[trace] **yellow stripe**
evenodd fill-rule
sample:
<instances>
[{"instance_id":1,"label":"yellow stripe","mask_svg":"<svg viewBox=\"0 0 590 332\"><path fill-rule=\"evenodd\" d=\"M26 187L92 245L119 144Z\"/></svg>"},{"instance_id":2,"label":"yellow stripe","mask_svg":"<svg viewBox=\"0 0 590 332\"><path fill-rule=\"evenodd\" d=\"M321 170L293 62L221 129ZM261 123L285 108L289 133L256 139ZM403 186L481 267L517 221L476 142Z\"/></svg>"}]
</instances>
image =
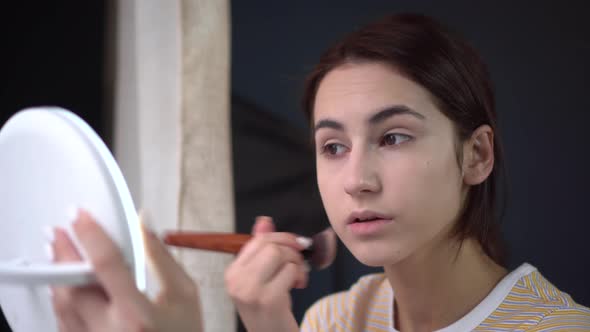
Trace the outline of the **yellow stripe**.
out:
<instances>
[{"instance_id":1,"label":"yellow stripe","mask_svg":"<svg viewBox=\"0 0 590 332\"><path fill-rule=\"evenodd\" d=\"M518 281L517 286L513 288L507 296L505 301L492 313L493 318L487 317L483 323L475 330L480 331L492 330L497 331L509 331L517 329L523 329L527 331L538 331L554 328L562 328L572 331L590 330L590 312L575 303L569 295L560 291L540 274L535 272ZM305 327L314 332L342 332L356 330L376 332L385 332L379 326L385 325L391 318L389 297L390 287L383 275L364 277L347 292L338 293L327 297L317 302L306 314ZM372 323L377 326L367 326ZM321 323L325 321L327 326Z\"/></svg>"}]
</instances>

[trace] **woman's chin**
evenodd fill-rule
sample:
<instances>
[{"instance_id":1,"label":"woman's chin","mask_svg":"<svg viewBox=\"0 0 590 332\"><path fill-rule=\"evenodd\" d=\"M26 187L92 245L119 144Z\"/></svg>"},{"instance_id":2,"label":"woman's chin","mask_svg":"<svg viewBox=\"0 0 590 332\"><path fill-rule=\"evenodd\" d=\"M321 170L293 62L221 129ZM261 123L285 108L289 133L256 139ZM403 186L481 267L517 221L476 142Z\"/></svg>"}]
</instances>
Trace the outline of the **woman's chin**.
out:
<instances>
[{"instance_id":1,"label":"woman's chin","mask_svg":"<svg viewBox=\"0 0 590 332\"><path fill-rule=\"evenodd\" d=\"M386 261L382 259L377 259L374 257L363 257L355 256L359 262L366 266L373 267L383 267L388 264L385 264Z\"/></svg>"},{"instance_id":2,"label":"woman's chin","mask_svg":"<svg viewBox=\"0 0 590 332\"><path fill-rule=\"evenodd\" d=\"M384 247L382 246L378 247L365 244L359 244L348 248L356 259L366 266L375 267L380 267L394 265L405 257L402 253L405 252L398 248L394 248L390 246Z\"/></svg>"}]
</instances>

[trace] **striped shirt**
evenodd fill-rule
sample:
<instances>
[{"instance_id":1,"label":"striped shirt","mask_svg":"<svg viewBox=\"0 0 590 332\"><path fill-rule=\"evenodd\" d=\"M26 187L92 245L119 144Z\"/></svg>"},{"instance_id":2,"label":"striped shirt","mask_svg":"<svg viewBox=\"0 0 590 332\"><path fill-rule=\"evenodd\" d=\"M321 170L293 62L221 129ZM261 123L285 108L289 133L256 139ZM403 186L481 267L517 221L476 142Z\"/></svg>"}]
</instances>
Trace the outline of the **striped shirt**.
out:
<instances>
[{"instance_id":1,"label":"striped shirt","mask_svg":"<svg viewBox=\"0 0 590 332\"><path fill-rule=\"evenodd\" d=\"M575 303L569 295L559 290L543 277L535 267L525 263L502 279L484 300L462 318L437 332L466 331L590 331L590 309ZM301 326L301 332L330 331L356 331L389 332L398 331L394 328L393 305L394 293L383 272L362 277L349 290L324 297L314 304L306 313Z\"/></svg>"}]
</instances>

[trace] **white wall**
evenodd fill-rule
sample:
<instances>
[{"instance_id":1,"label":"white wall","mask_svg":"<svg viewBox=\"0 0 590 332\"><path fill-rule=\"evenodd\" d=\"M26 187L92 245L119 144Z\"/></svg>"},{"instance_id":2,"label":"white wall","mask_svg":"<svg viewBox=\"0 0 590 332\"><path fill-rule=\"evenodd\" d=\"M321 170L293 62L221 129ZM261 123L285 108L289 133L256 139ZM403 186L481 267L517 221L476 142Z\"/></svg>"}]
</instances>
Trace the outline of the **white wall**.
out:
<instances>
[{"instance_id":1,"label":"white wall","mask_svg":"<svg viewBox=\"0 0 590 332\"><path fill-rule=\"evenodd\" d=\"M116 33L114 139L115 155L127 180L136 204L149 212L155 230L185 229L215 231L233 231L233 193L232 189L229 126L229 4L224 0L118 0L116 4ZM178 257L201 287L206 331L235 331L234 309L223 288L223 271L231 258L225 255L182 250L176 252ZM153 294L157 288L148 278L148 288Z\"/></svg>"}]
</instances>

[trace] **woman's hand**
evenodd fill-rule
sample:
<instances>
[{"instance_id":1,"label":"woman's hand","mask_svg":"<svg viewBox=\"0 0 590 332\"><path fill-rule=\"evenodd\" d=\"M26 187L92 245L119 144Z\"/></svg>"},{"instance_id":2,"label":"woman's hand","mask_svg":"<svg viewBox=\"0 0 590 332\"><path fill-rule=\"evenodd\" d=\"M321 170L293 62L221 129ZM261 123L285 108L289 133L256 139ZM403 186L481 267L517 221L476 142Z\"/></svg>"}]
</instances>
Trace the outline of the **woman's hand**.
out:
<instances>
[{"instance_id":1,"label":"woman's hand","mask_svg":"<svg viewBox=\"0 0 590 332\"><path fill-rule=\"evenodd\" d=\"M293 288L304 288L307 283L308 268L300 252L311 244L310 239L298 238L295 234L274 232L274 226L270 217L258 217L253 229L254 237L242 249L236 258L226 270L225 275L225 281L227 290L237 308L239 314L248 331L254 332L275 331L298 331L297 323L291 311L291 300L289 292Z\"/></svg>"},{"instance_id":2,"label":"woman's hand","mask_svg":"<svg viewBox=\"0 0 590 332\"><path fill-rule=\"evenodd\" d=\"M77 219L73 226L75 233L86 252L95 272L99 284L79 287L53 287L53 306L58 318L59 327L61 332L82 332L107 331L111 332L150 331L202 331L201 307L197 286L170 254L165 247L151 232L144 229L144 235L147 254L160 280L161 292L154 302L149 299L137 289L131 272L117 246L87 212L80 211ZM80 261L81 257L65 231L56 228L54 241L52 245L56 262Z\"/></svg>"}]
</instances>

